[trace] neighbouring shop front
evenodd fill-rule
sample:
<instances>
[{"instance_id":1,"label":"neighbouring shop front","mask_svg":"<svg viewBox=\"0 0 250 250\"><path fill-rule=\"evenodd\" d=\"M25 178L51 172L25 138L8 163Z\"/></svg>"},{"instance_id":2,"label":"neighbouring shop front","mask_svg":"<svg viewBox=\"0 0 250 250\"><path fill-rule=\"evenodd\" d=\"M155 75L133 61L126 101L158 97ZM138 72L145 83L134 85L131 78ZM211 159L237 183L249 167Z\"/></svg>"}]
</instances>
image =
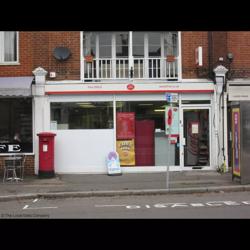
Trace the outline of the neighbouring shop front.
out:
<instances>
[{"instance_id":1,"label":"neighbouring shop front","mask_svg":"<svg viewBox=\"0 0 250 250\"><path fill-rule=\"evenodd\" d=\"M55 152L55 171L59 173L106 173L106 158L109 152L114 150L119 153L121 165L124 172L164 171L169 163L171 170L213 169L215 165L215 154L212 146L215 140L213 120L214 114L214 83L199 83L191 84L187 83L141 84L133 83L134 89L129 91L127 84L83 84L62 85L55 83L47 83L45 87L46 100L45 119L46 123L44 128L56 133ZM177 93L178 99L172 106L173 118L171 130L171 144L168 139L169 131L167 118L169 109L169 104L166 99L166 93Z\"/></svg>"},{"instance_id":2,"label":"neighbouring shop front","mask_svg":"<svg viewBox=\"0 0 250 250\"><path fill-rule=\"evenodd\" d=\"M1 154L4 153L32 153L33 151L32 144L33 146L32 131L32 98L0 98L0 112L1 116L0 131L1 131L0 138L0 150Z\"/></svg>"},{"instance_id":3,"label":"neighbouring shop front","mask_svg":"<svg viewBox=\"0 0 250 250\"><path fill-rule=\"evenodd\" d=\"M228 128L229 160L229 164L232 168L232 173L233 179L239 179L242 184L249 184L250 182L249 156L250 142L250 125L249 127L250 117L249 113L250 105L250 83L249 79L242 79L236 80L228 81L228 120Z\"/></svg>"},{"instance_id":4,"label":"neighbouring shop front","mask_svg":"<svg viewBox=\"0 0 250 250\"><path fill-rule=\"evenodd\" d=\"M16 153L20 152L25 153L32 153L33 149L32 110L31 83L34 77L2 77L0 80L0 112L1 116L0 129L0 154L11 153Z\"/></svg>"},{"instance_id":5,"label":"neighbouring shop front","mask_svg":"<svg viewBox=\"0 0 250 250\"><path fill-rule=\"evenodd\" d=\"M0 77L0 117L1 115L0 124L0 157L5 156L10 154L14 154L23 153L27 155L33 155L33 111L32 107L33 105L33 101L31 93L31 84L34 77ZM34 174L34 163L33 165L33 172ZM32 160L28 161L32 164ZM29 171L32 167L32 165L29 169Z\"/></svg>"}]
</instances>

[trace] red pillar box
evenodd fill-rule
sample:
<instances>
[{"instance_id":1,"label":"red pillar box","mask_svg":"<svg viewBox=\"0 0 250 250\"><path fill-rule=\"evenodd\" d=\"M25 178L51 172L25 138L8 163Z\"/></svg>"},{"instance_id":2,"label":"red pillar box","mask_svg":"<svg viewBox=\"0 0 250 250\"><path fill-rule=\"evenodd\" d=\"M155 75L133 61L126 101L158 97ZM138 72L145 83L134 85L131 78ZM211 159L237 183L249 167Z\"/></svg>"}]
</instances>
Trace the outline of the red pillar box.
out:
<instances>
[{"instance_id":1,"label":"red pillar box","mask_svg":"<svg viewBox=\"0 0 250 250\"><path fill-rule=\"evenodd\" d=\"M37 134L39 137L39 177L43 178L51 178L55 176L54 167L54 139L56 135L56 134L49 132L44 132Z\"/></svg>"}]
</instances>

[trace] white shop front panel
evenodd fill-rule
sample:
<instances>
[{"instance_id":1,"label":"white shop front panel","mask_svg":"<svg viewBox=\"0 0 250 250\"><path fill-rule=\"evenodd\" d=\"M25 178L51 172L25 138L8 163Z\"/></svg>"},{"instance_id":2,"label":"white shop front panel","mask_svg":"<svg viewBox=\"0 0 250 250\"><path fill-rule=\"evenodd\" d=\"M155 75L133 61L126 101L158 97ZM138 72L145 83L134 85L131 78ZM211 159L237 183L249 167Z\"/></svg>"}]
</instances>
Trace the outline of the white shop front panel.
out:
<instances>
[{"instance_id":1,"label":"white shop front panel","mask_svg":"<svg viewBox=\"0 0 250 250\"><path fill-rule=\"evenodd\" d=\"M53 131L57 134L55 142L55 169L56 173L106 173L107 171L106 167L105 160L109 152L113 150L113 129L95 130L59 130Z\"/></svg>"},{"instance_id":2,"label":"white shop front panel","mask_svg":"<svg viewBox=\"0 0 250 250\"><path fill-rule=\"evenodd\" d=\"M55 144L55 171L58 173L105 173L107 172L105 160L109 152L114 150L114 129L68 129L66 125L65 128L57 129L55 124L54 125L50 118L50 125L51 131L56 133ZM49 96L50 108L53 103L67 103L90 102L113 102L113 95L73 95L66 95L64 96ZM52 117L50 113L48 117Z\"/></svg>"}]
</instances>

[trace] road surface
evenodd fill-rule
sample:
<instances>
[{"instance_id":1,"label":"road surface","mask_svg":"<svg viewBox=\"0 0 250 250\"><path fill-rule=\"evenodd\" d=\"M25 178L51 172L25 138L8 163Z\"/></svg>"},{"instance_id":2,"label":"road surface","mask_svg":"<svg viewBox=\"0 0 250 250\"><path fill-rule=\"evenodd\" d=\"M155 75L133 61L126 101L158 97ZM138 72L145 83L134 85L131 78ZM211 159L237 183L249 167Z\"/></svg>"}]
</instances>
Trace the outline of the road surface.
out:
<instances>
[{"instance_id":1,"label":"road surface","mask_svg":"<svg viewBox=\"0 0 250 250\"><path fill-rule=\"evenodd\" d=\"M190 194L180 195L182 194L156 195L130 196L100 197L53 199L40 199L26 200L8 201L0 202L0 218L5 219L30 218L34 219L53 218L250 218L250 192L239 192L225 193Z\"/></svg>"}]
</instances>

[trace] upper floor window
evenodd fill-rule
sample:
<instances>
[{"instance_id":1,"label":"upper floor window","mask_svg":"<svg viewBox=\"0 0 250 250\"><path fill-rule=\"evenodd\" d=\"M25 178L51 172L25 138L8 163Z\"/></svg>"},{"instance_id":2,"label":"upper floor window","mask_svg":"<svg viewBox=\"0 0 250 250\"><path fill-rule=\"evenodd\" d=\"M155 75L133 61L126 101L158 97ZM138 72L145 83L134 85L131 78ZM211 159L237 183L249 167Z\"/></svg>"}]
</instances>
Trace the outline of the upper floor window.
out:
<instances>
[{"instance_id":1,"label":"upper floor window","mask_svg":"<svg viewBox=\"0 0 250 250\"><path fill-rule=\"evenodd\" d=\"M132 32L131 34L132 36L131 45L129 39L129 32L83 32L83 49L84 55L92 55L98 58L102 58L129 57L129 50L131 50L134 57L164 57L167 55L171 55L178 56L178 32Z\"/></svg>"},{"instance_id":2,"label":"upper floor window","mask_svg":"<svg viewBox=\"0 0 250 250\"><path fill-rule=\"evenodd\" d=\"M148 51L149 57L160 57L161 55L161 50L162 52L161 45L161 35L164 35L159 32L149 32L148 35Z\"/></svg>"},{"instance_id":3,"label":"upper floor window","mask_svg":"<svg viewBox=\"0 0 250 250\"><path fill-rule=\"evenodd\" d=\"M83 37L82 78L89 81L95 80L110 79L126 79L130 78L145 79L170 79L177 80L180 69L179 65L178 36L178 32L164 31L150 31L146 32L142 31L120 31L112 32L83 32ZM92 54L92 58L88 56Z\"/></svg>"},{"instance_id":4,"label":"upper floor window","mask_svg":"<svg viewBox=\"0 0 250 250\"><path fill-rule=\"evenodd\" d=\"M144 57L144 46L145 42L144 41L144 36L145 38L144 32L134 32L132 37L133 41L132 44L133 42L133 56L136 57Z\"/></svg>"},{"instance_id":5,"label":"upper floor window","mask_svg":"<svg viewBox=\"0 0 250 250\"><path fill-rule=\"evenodd\" d=\"M115 32L116 49L116 57L128 57L129 53L129 33L127 32L117 32L116 34Z\"/></svg>"},{"instance_id":6,"label":"upper floor window","mask_svg":"<svg viewBox=\"0 0 250 250\"><path fill-rule=\"evenodd\" d=\"M0 32L0 63L8 63L17 62L17 32L13 31L3 31L5 32Z\"/></svg>"}]
</instances>

